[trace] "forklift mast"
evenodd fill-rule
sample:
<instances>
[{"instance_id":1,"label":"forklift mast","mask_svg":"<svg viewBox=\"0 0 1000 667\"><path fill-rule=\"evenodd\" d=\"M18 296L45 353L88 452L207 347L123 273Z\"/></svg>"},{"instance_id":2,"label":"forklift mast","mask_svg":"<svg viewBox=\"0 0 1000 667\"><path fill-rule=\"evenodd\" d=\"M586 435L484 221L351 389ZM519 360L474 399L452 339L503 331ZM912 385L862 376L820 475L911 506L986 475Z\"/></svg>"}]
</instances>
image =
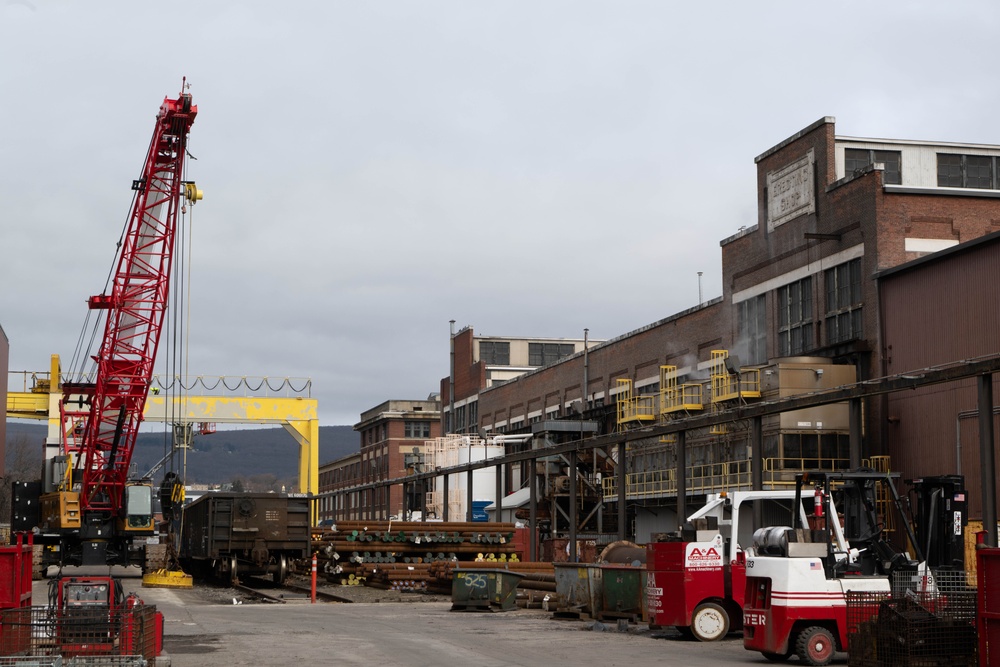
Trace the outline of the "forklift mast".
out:
<instances>
[{"instance_id":1,"label":"forklift mast","mask_svg":"<svg viewBox=\"0 0 1000 667\"><path fill-rule=\"evenodd\" d=\"M916 498L914 519L916 539L926 557L928 567L960 570L965 570L965 552L964 529L968 521L968 507L967 496L963 475L945 475L906 480Z\"/></svg>"}]
</instances>

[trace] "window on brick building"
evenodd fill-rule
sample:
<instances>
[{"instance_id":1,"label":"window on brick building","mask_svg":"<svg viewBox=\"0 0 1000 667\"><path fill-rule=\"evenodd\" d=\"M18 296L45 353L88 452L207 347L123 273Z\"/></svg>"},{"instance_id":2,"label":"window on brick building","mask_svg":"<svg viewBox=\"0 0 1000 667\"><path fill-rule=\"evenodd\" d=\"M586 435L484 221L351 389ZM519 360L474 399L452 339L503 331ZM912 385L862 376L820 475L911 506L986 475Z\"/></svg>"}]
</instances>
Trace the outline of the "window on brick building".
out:
<instances>
[{"instance_id":1,"label":"window on brick building","mask_svg":"<svg viewBox=\"0 0 1000 667\"><path fill-rule=\"evenodd\" d=\"M574 344L546 343L529 343L529 365L534 366L544 366L555 362L562 358L572 355L575 349Z\"/></svg>"},{"instance_id":2,"label":"window on brick building","mask_svg":"<svg viewBox=\"0 0 1000 667\"><path fill-rule=\"evenodd\" d=\"M849 175L871 164L880 163L884 165L883 181L887 184L901 184L901 151L896 151L845 148L845 175Z\"/></svg>"},{"instance_id":3,"label":"window on brick building","mask_svg":"<svg viewBox=\"0 0 1000 667\"><path fill-rule=\"evenodd\" d=\"M424 421L404 421L404 436L408 438L430 438L430 422Z\"/></svg>"},{"instance_id":4,"label":"window on brick building","mask_svg":"<svg viewBox=\"0 0 1000 667\"><path fill-rule=\"evenodd\" d=\"M811 276L779 288L776 292L776 307L778 318L778 356L796 356L814 348L812 309L812 280Z\"/></svg>"},{"instance_id":5,"label":"window on brick building","mask_svg":"<svg viewBox=\"0 0 1000 667\"><path fill-rule=\"evenodd\" d=\"M497 341L480 341L479 345L480 355L480 361L489 365L510 365L510 343Z\"/></svg>"},{"instance_id":6,"label":"window on brick building","mask_svg":"<svg viewBox=\"0 0 1000 667\"><path fill-rule=\"evenodd\" d=\"M862 315L863 307L861 272L861 258L834 267L825 271L826 312L825 319L826 344L833 344L862 338Z\"/></svg>"},{"instance_id":7,"label":"window on brick building","mask_svg":"<svg viewBox=\"0 0 1000 667\"><path fill-rule=\"evenodd\" d=\"M979 155L967 155L939 153L937 157L938 187L952 187L986 189L995 189L1000 187L1000 181L997 176L998 172L995 157Z\"/></svg>"},{"instance_id":8,"label":"window on brick building","mask_svg":"<svg viewBox=\"0 0 1000 667\"><path fill-rule=\"evenodd\" d=\"M737 308L738 332L740 353L746 364L751 365L763 364L767 362L767 324L765 307L766 303L764 294L738 303Z\"/></svg>"}]
</instances>

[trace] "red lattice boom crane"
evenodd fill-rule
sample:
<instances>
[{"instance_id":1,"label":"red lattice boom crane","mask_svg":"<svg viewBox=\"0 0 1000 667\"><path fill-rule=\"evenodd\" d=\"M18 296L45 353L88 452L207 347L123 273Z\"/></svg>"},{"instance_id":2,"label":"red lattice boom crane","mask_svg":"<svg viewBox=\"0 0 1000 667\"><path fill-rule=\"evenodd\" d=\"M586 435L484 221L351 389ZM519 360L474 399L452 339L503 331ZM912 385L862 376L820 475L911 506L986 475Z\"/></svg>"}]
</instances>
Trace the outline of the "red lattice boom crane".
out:
<instances>
[{"instance_id":1,"label":"red lattice boom crane","mask_svg":"<svg viewBox=\"0 0 1000 667\"><path fill-rule=\"evenodd\" d=\"M140 178L132 182L135 197L130 218L124 233L114 277L105 293L89 298L89 309L106 311L104 333L98 353L92 357L96 364L93 382L69 382L63 383L61 455L48 462L41 497L41 533L50 537L45 559L58 565L131 564L144 565L145 538L153 534L152 487L148 481L137 482L128 479L132 456L149 391L168 299L178 215L185 198L192 203L201 197L194 183L183 180L188 134L198 111L190 95L183 91L175 98L166 97L157 114L154 131Z\"/></svg>"}]
</instances>

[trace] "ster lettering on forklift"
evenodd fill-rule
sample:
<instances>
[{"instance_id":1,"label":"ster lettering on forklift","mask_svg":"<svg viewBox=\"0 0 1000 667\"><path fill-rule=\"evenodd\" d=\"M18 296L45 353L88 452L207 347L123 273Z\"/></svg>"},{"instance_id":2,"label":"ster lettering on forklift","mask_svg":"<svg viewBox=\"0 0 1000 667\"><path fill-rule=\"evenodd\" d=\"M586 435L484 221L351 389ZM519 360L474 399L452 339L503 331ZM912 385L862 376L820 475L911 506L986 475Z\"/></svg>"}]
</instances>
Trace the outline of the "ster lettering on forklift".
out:
<instances>
[{"instance_id":1,"label":"ster lettering on forklift","mask_svg":"<svg viewBox=\"0 0 1000 667\"><path fill-rule=\"evenodd\" d=\"M744 625L753 626L766 626L766 616L761 613L746 612L748 613L744 613L744 619L743 621Z\"/></svg>"}]
</instances>

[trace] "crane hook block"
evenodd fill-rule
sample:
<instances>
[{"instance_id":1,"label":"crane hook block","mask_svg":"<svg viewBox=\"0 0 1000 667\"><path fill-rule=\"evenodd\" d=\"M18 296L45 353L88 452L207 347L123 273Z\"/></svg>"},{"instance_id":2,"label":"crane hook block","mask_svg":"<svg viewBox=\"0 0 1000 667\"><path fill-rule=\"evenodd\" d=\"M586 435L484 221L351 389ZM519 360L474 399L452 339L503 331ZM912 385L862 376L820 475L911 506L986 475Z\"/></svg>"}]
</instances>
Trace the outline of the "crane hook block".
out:
<instances>
[{"instance_id":1,"label":"crane hook block","mask_svg":"<svg viewBox=\"0 0 1000 667\"><path fill-rule=\"evenodd\" d=\"M185 198L193 204L203 199L203 191L197 188L196 184L193 182L187 182L185 185Z\"/></svg>"}]
</instances>

